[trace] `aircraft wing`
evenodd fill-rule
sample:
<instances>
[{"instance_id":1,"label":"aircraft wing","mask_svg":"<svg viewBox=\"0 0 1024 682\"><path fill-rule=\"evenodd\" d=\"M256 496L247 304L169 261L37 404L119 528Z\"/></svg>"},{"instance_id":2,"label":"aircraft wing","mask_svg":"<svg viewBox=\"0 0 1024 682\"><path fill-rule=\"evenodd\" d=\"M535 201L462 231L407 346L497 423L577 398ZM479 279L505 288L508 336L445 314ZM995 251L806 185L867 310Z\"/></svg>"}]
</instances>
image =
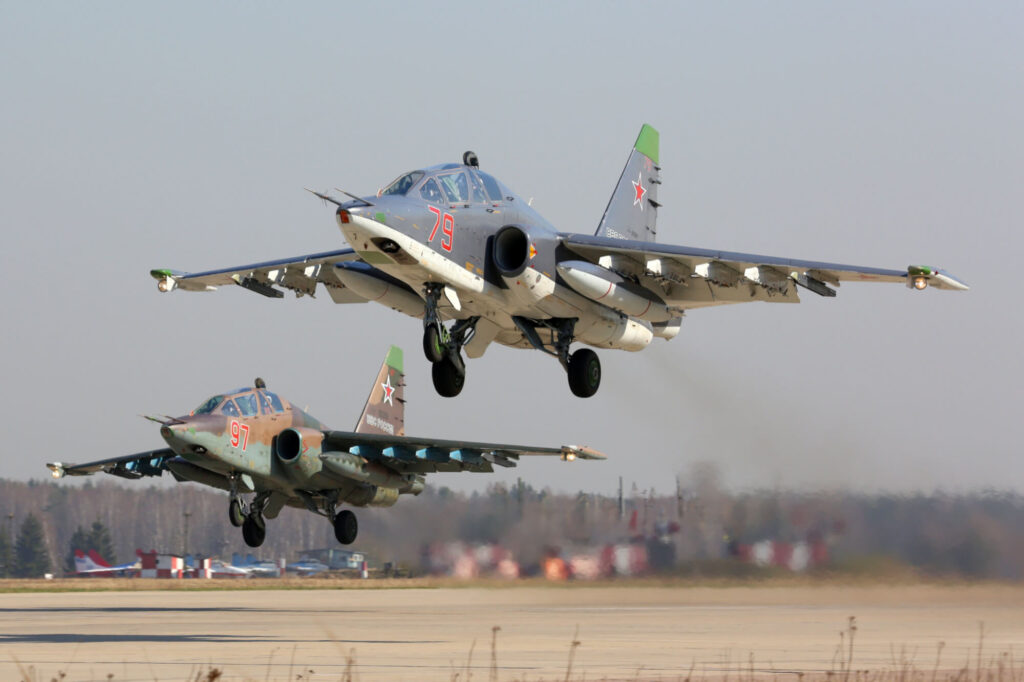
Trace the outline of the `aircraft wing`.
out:
<instances>
[{"instance_id":1,"label":"aircraft wing","mask_svg":"<svg viewBox=\"0 0 1024 682\"><path fill-rule=\"evenodd\" d=\"M280 289L291 289L298 296L315 294L318 285L322 283L335 303L361 303L367 300L346 287L336 275L335 265L342 262L359 260L358 256L351 248L335 251L323 252L196 273L191 273L168 269L155 269L150 272L151 276L158 281L158 288L165 293L177 288L187 291L211 291L220 286L237 285L271 298L283 298L284 292Z\"/></svg>"},{"instance_id":2,"label":"aircraft wing","mask_svg":"<svg viewBox=\"0 0 1024 682\"><path fill-rule=\"evenodd\" d=\"M619 239L579 234L562 234L562 241L568 248L595 263L610 264L611 269L633 275L641 285L665 299L666 303L679 309L752 300L798 301L793 283L823 296L834 296L836 292L827 285L839 286L843 281L865 281L899 283L921 289L929 285L940 289L968 290L967 284L948 273L932 266L913 265L902 270L840 264Z\"/></svg>"},{"instance_id":3,"label":"aircraft wing","mask_svg":"<svg viewBox=\"0 0 1024 682\"><path fill-rule=\"evenodd\" d=\"M67 464L60 462L49 463L46 465L51 471L54 478L60 478L66 475L77 476L91 475L99 472L103 472L129 479L136 479L148 476L160 476L166 468L166 462L178 456L169 448L158 449L82 464Z\"/></svg>"},{"instance_id":4,"label":"aircraft wing","mask_svg":"<svg viewBox=\"0 0 1024 682\"><path fill-rule=\"evenodd\" d=\"M607 457L598 451L585 446L568 445L555 448L492 443L395 436L333 431L326 431L324 438L324 457L330 457L330 450L348 451L381 463L400 471L418 473L471 471L484 473L493 471L493 466L514 467L521 456L556 456L569 462L576 459L603 460Z\"/></svg>"}]
</instances>

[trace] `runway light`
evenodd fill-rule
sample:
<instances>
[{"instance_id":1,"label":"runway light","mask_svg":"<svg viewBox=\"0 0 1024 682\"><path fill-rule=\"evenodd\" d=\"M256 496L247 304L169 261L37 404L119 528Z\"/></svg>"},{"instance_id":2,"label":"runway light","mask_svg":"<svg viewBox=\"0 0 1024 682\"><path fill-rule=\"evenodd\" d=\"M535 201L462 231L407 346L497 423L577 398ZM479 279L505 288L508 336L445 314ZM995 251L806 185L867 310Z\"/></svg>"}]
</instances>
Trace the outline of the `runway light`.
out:
<instances>
[{"instance_id":1,"label":"runway light","mask_svg":"<svg viewBox=\"0 0 1024 682\"><path fill-rule=\"evenodd\" d=\"M918 290L924 290L928 285L928 281L926 277L922 276L918 276L914 278L913 283L914 288Z\"/></svg>"}]
</instances>

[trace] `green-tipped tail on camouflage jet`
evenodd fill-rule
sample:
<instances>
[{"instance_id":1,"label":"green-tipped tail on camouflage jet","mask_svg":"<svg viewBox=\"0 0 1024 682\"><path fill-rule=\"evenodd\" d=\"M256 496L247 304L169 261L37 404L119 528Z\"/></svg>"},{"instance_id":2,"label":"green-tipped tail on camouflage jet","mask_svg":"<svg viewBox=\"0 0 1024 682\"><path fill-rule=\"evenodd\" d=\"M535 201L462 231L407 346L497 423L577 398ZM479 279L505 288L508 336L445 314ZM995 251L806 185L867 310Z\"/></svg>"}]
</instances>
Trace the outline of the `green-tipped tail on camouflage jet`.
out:
<instances>
[{"instance_id":1,"label":"green-tipped tail on camouflage jet","mask_svg":"<svg viewBox=\"0 0 1024 682\"><path fill-rule=\"evenodd\" d=\"M602 370L597 354L588 347L569 352L572 343L607 349L642 351L656 338L673 339L680 331L683 316L692 309L752 301L796 303L799 289L832 298L842 282L904 283L916 291L927 288L966 290L968 285L938 267L914 265L904 269L885 269L657 243L656 221L661 204L659 133L650 125L643 125L594 234L560 232L500 181L480 169L477 155L466 151L461 163L446 163L404 173L376 195L350 201L313 193L336 206L336 223L351 248L198 273L152 270L160 290L208 291L231 283L267 297L282 298L284 289L312 296L321 284L335 303L376 302L423 321L423 341L436 391L447 398L459 394L465 382L465 357L480 358L491 343L537 349L557 358L567 373L571 392L580 397L592 396L599 388ZM564 172L572 181L571 162ZM557 190L548 202L559 200Z\"/></svg>"},{"instance_id":2,"label":"green-tipped tail on camouflage jet","mask_svg":"<svg viewBox=\"0 0 1024 682\"><path fill-rule=\"evenodd\" d=\"M106 473L130 479L161 475L166 469L178 482L191 481L229 491L228 517L233 526L240 526L247 545L260 547L266 536L266 519L276 518L284 505L307 509L330 519L339 543L348 544L355 540L358 528L355 513L339 505L391 507L404 494L416 495L423 491L425 474L437 472L492 472L494 466L514 467L521 456L556 456L567 462L577 459L606 459L603 454L584 446L538 447L405 436L403 352L392 345L377 376L354 431L333 431L293 404L268 391L260 378L253 386L213 396L184 417L149 418L161 424L160 433L168 447L84 464L47 463L55 478Z\"/></svg>"}]
</instances>

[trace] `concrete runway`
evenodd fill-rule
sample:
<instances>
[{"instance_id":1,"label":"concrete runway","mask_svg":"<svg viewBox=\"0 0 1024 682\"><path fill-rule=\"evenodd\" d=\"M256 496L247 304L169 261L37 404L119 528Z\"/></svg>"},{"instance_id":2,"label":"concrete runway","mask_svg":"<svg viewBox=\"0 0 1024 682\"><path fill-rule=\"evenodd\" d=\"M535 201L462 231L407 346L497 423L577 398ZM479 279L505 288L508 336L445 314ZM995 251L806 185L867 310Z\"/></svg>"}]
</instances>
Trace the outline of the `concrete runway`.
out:
<instances>
[{"instance_id":1,"label":"concrete runway","mask_svg":"<svg viewBox=\"0 0 1024 682\"><path fill-rule=\"evenodd\" d=\"M500 680L563 680L573 633L579 628L574 670L588 679L638 679L669 679L685 678L693 665L694 676L721 677L725 671L748 670L752 653L755 671L821 671L829 669L848 616L857 616L854 669L893 668L903 646L915 665L931 674L938 642L945 642L941 669L958 669L978 644L979 621L985 621L985 657L1013 648L1018 659L1024 654L1024 586L787 587L570 587L540 587L355 590L189 591L0 594L0 679L20 679L16 661L45 681L65 670L68 679L185 680L210 665L221 668L229 679L342 679L348 654L354 655L358 680L452 680L453 670L465 670L475 640L470 669L475 680L489 679L491 628L498 625L497 658Z\"/></svg>"}]
</instances>

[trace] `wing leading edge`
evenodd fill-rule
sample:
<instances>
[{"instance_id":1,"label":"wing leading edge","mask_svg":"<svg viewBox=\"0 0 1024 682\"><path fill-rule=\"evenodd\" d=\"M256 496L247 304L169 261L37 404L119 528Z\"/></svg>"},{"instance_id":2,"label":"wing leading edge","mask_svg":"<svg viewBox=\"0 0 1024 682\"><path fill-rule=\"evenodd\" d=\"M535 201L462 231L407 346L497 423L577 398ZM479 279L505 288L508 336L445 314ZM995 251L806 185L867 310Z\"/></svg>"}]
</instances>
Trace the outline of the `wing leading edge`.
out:
<instances>
[{"instance_id":1,"label":"wing leading edge","mask_svg":"<svg viewBox=\"0 0 1024 682\"><path fill-rule=\"evenodd\" d=\"M136 479L148 476L160 476L167 468L166 463L178 456L170 449L163 448L82 464L65 464L61 462L47 463L46 467L51 470L53 478L61 478L66 475L73 476L84 476L102 472L130 479Z\"/></svg>"},{"instance_id":2,"label":"wing leading edge","mask_svg":"<svg viewBox=\"0 0 1024 682\"><path fill-rule=\"evenodd\" d=\"M367 300L344 285L337 276L335 266L340 263L360 260L352 249L342 249L256 263L195 273L190 273L167 269L153 269L149 274L157 280L159 289L165 293L178 288L188 291L211 291L221 286L234 284L271 298L283 298L283 289L292 290L297 296L314 295L318 285L322 283L335 303L361 303Z\"/></svg>"},{"instance_id":3,"label":"wing leading edge","mask_svg":"<svg viewBox=\"0 0 1024 682\"><path fill-rule=\"evenodd\" d=\"M493 466L514 467L520 456L556 456L567 462L578 459L595 460L607 459L604 454L586 446L568 445L555 448L468 441L463 441L332 431L326 431L324 437L324 457L329 458L332 453L328 450L348 452L405 472L418 473L470 471L482 473L493 472Z\"/></svg>"},{"instance_id":4,"label":"wing leading edge","mask_svg":"<svg viewBox=\"0 0 1024 682\"><path fill-rule=\"evenodd\" d=\"M562 241L569 248L595 263L608 264L615 270L625 270L637 277L646 288L659 285L654 291L679 308L749 300L798 300L790 282L823 296L834 296L836 292L827 285L839 286L842 281L865 281L901 283L920 290L930 285L940 289L967 290L968 285L945 271L929 266L910 266L905 270L888 269L805 260L636 241L628 241L578 234L562 234ZM730 296L728 290L739 285L752 285L750 295ZM701 283L695 287L689 286L695 282Z\"/></svg>"}]
</instances>

